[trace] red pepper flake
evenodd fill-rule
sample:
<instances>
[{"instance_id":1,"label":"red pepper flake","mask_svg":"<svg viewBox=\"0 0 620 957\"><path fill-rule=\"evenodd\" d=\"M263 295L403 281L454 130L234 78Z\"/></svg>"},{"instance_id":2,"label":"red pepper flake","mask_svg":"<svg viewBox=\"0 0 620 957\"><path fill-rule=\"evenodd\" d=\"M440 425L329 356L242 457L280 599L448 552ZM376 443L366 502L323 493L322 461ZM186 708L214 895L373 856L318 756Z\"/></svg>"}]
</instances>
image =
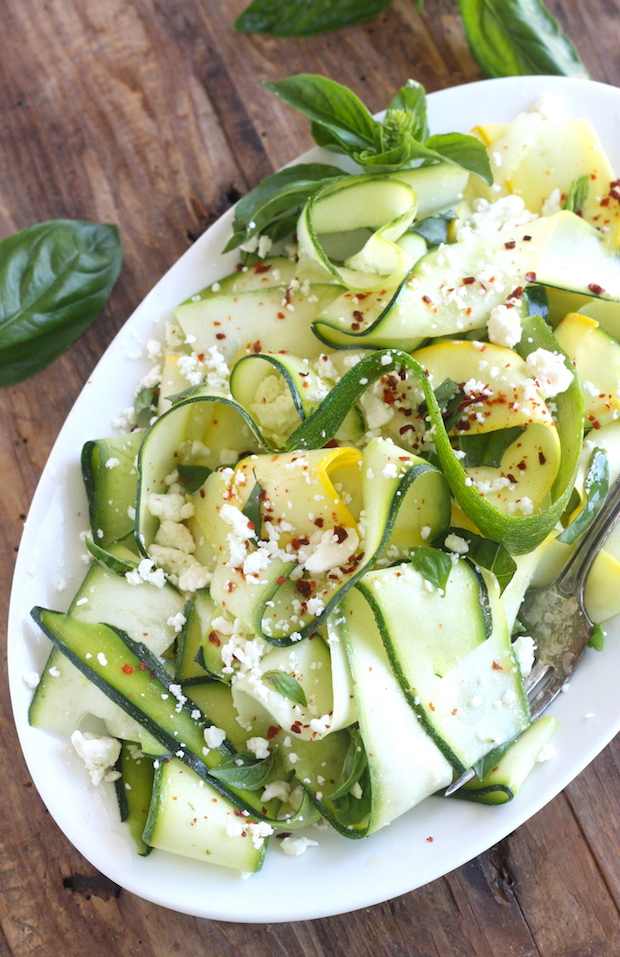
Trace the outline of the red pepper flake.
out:
<instances>
[{"instance_id":1,"label":"red pepper flake","mask_svg":"<svg viewBox=\"0 0 620 957\"><path fill-rule=\"evenodd\" d=\"M267 272L271 269L271 264L260 263L256 263L253 268L255 273L260 274Z\"/></svg>"},{"instance_id":2,"label":"red pepper flake","mask_svg":"<svg viewBox=\"0 0 620 957\"><path fill-rule=\"evenodd\" d=\"M281 319L285 319L285 314L281 312L278 312L277 314L277 318Z\"/></svg>"},{"instance_id":3,"label":"red pepper flake","mask_svg":"<svg viewBox=\"0 0 620 957\"><path fill-rule=\"evenodd\" d=\"M511 249L515 248L516 244L516 242L514 241L510 241L503 244L506 249Z\"/></svg>"},{"instance_id":4,"label":"red pepper flake","mask_svg":"<svg viewBox=\"0 0 620 957\"><path fill-rule=\"evenodd\" d=\"M531 241L532 238L531 235L524 235L523 237L523 241Z\"/></svg>"},{"instance_id":5,"label":"red pepper flake","mask_svg":"<svg viewBox=\"0 0 620 957\"><path fill-rule=\"evenodd\" d=\"M595 296L599 296L603 294L605 290L599 284L593 283L588 284L588 288Z\"/></svg>"},{"instance_id":6,"label":"red pepper flake","mask_svg":"<svg viewBox=\"0 0 620 957\"><path fill-rule=\"evenodd\" d=\"M342 543L348 536L346 530L342 526L338 526L334 528L334 536L338 543Z\"/></svg>"},{"instance_id":7,"label":"red pepper flake","mask_svg":"<svg viewBox=\"0 0 620 957\"><path fill-rule=\"evenodd\" d=\"M426 838L426 841L430 843L434 842L434 837L430 836Z\"/></svg>"},{"instance_id":8,"label":"red pepper flake","mask_svg":"<svg viewBox=\"0 0 620 957\"><path fill-rule=\"evenodd\" d=\"M357 323L361 323L362 322L364 317L363 316L362 312L358 310L354 310L352 314Z\"/></svg>"},{"instance_id":9,"label":"red pepper flake","mask_svg":"<svg viewBox=\"0 0 620 957\"><path fill-rule=\"evenodd\" d=\"M278 725L272 725L267 729L266 736L268 740L272 740L281 730L281 727Z\"/></svg>"},{"instance_id":10,"label":"red pepper flake","mask_svg":"<svg viewBox=\"0 0 620 957\"><path fill-rule=\"evenodd\" d=\"M522 461L517 464L517 468L522 471L526 470L527 467L525 461L522 460Z\"/></svg>"},{"instance_id":11,"label":"red pepper flake","mask_svg":"<svg viewBox=\"0 0 620 957\"><path fill-rule=\"evenodd\" d=\"M282 575L278 577L277 582L278 585L282 585L287 581L287 577Z\"/></svg>"},{"instance_id":12,"label":"red pepper flake","mask_svg":"<svg viewBox=\"0 0 620 957\"><path fill-rule=\"evenodd\" d=\"M226 334L224 333L216 333L215 339L222 340L226 338Z\"/></svg>"},{"instance_id":13,"label":"red pepper flake","mask_svg":"<svg viewBox=\"0 0 620 957\"><path fill-rule=\"evenodd\" d=\"M536 272L532 271L525 273L525 277L526 281L531 282L536 282Z\"/></svg>"},{"instance_id":14,"label":"red pepper flake","mask_svg":"<svg viewBox=\"0 0 620 957\"><path fill-rule=\"evenodd\" d=\"M201 487L199 491L200 496L201 498L205 498L206 494L205 490Z\"/></svg>"},{"instance_id":15,"label":"red pepper flake","mask_svg":"<svg viewBox=\"0 0 620 957\"><path fill-rule=\"evenodd\" d=\"M127 663L122 666L122 671L127 675L134 673L134 667L128 663Z\"/></svg>"},{"instance_id":16,"label":"red pepper flake","mask_svg":"<svg viewBox=\"0 0 620 957\"><path fill-rule=\"evenodd\" d=\"M434 712L436 709L433 703L431 702L429 702L429 709Z\"/></svg>"},{"instance_id":17,"label":"red pepper flake","mask_svg":"<svg viewBox=\"0 0 620 957\"><path fill-rule=\"evenodd\" d=\"M458 711L458 708L455 708L451 711L451 715L456 715Z\"/></svg>"},{"instance_id":18,"label":"red pepper flake","mask_svg":"<svg viewBox=\"0 0 620 957\"><path fill-rule=\"evenodd\" d=\"M141 661L139 667L140 665L140 669L143 671L147 670L147 664L143 661Z\"/></svg>"},{"instance_id":19,"label":"red pepper flake","mask_svg":"<svg viewBox=\"0 0 620 957\"><path fill-rule=\"evenodd\" d=\"M465 285L473 284L476 281L474 276L469 276L468 277L464 277L462 280L462 284Z\"/></svg>"},{"instance_id":20,"label":"red pepper flake","mask_svg":"<svg viewBox=\"0 0 620 957\"><path fill-rule=\"evenodd\" d=\"M324 524L324 519L321 517L317 517L319 518L314 519L314 523L318 528L322 528Z\"/></svg>"},{"instance_id":21,"label":"red pepper flake","mask_svg":"<svg viewBox=\"0 0 620 957\"><path fill-rule=\"evenodd\" d=\"M518 286L508 295L507 299L509 300L514 298L519 299L523 296L523 286Z\"/></svg>"},{"instance_id":22,"label":"red pepper flake","mask_svg":"<svg viewBox=\"0 0 620 957\"><path fill-rule=\"evenodd\" d=\"M429 305L432 305L432 301L428 295L423 295L422 297L422 301Z\"/></svg>"},{"instance_id":23,"label":"red pepper flake","mask_svg":"<svg viewBox=\"0 0 620 957\"><path fill-rule=\"evenodd\" d=\"M252 346L252 350L255 354L259 354L262 350L262 345L260 340L256 340Z\"/></svg>"},{"instance_id":24,"label":"red pepper flake","mask_svg":"<svg viewBox=\"0 0 620 957\"><path fill-rule=\"evenodd\" d=\"M290 730L294 733L297 734L301 734L302 732L302 726L303 728L301 721L295 721L291 726Z\"/></svg>"},{"instance_id":25,"label":"red pepper flake","mask_svg":"<svg viewBox=\"0 0 620 957\"><path fill-rule=\"evenodd\" d=\"M494 660L492 663L492 668L493 670L497 670L504 671L503 667L499 662Z\"/></svg>"},{"instance_id":26,"label":"red pepper flake","mask_svg":"<svg viewBox=\"0 0 620 957\"><path fill-rule=\"evenodd\" d=\"M298 592L305 598L310 598L315 586L314 583L304 579L300 579L295 582L295 587Z\"/></svg>"},{"instance_id":27,"label":"red pepper flake","mask_svg":"<svg viewBox=\"0 0 620 957\"><path fill-rule=\"evenodd\" d=\"M546 458L543 452L539 451L538 455L539 463L541 466L546 464Z\"/></svg>"},{"instance_id":28,"label":"red pepper flake","mask_svg":"<svg viewBox=\"0 0 620 957\"><path fill-rule=\"evenodd\" d=\"M219 637L215 631L211 631L209 634L208 639L209 642L219 647L221 646L221 641Z\"/></svg>"},{"instance_id":29,"label":"red pepper flake","mask_svg":"<svg viewBox=\"0 0 620 957\"><path fill-rule=\"evenodd\" d=\"M281 832L276 835L276 839L280 839L280 840L291 836L293 832Z\"/></svg>"},{"instance_id":30,"label":"red pepper flake","mask_svg":"<svg viewBox=\"0 0 620 957\"><path fill-rule=\"evenodd\" d=\"M240 262L236 264L236 268L235 266L237 272L241 272L243 269L243 263Z\"/></svg>"}]
</instances>

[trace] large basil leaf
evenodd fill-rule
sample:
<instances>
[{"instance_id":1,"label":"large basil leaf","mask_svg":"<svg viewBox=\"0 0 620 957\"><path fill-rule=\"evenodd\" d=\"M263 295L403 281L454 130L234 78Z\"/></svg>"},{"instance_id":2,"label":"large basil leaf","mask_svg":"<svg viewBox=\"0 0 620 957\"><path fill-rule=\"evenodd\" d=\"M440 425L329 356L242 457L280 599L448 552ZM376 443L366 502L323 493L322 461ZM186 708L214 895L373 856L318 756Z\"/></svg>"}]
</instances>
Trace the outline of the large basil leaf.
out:
<instances>
[{"instance_id":1,"label":"large basil leaf","mask_svg":"<svg viewBox=\"0 0 620 957\"><path fill-rule=\"evenodd\" d=\"M351 151L356 150L374 149L377 143L379 124L358 97L349 88L318 74L299 74L276 82L264 83L268 88L291 106L328 130Z\"/></svg>"},{"instance_id":2,"label":"large basil leaf","mask_svg":"<svg viewBox=\"0 0 620 957\"><path fill-rule=\"evenodd\" d=\"M117 227L110 225L62 220L56 220L32 226L0 241L0 386L16 383L41 370L71 345L92 323L103 307L118 276L121 264L121 249Z\"/></svg>"},{"instance_id":3,"label":"large basil leaf","mask_svg":"<svg viewBox=\"0 0 620 957\"><path fill-rule=\"evenodd\" d=\"M308 36L340 29L371 18L391 5L392 0L285 0L255 0L242 12L235 22L235 29L239 31L267 34L275 36Z\"/></svg>"},{"instance_id":4,"label":"large basil leaf","mask_svg":"<svg viewBox=\"0 0 620 957\"><path fill-rule=\"evenodd\" d=\"M538 74L565 75L589 79L589 74L572 42L560 29L555 20L540 0L459 0L462 17L469 46L474 58L485 74L490 77Z\"/></svg>"}]
</instances>

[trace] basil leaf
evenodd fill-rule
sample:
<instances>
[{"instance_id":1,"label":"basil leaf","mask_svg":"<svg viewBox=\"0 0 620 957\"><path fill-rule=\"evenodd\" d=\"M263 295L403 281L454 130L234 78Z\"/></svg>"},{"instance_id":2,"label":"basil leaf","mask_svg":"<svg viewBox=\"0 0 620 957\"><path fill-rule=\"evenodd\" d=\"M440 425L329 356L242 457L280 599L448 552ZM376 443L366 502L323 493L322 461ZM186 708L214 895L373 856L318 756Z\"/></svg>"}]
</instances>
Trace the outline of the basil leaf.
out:
<instances>
[{"instance_id":1,"label":"basil leaf","mask_svg":"<svg viewBox=\"0 0 620 957\"><path fill-rule=\"evenodd\" d=\"M279 764L274 753L265 759L258 759L250 752L240 752L223 759L221 763L210 769L209 774L228 786L246 790L258 790L264 788L275 776L278 770Z\"/></svg>"},{"instance_id":2,"label":"basil leaf","mask_svg":"<svg viewBox=\"0 0 620 957\"><path fill-rule=\"evenodd\" d=\"M236 206L233 224L233 234L223 252L227 252L241 245L255 234L268 233L268 227L273 227L283 217L300 208L317 189L330 179L346 175L339 168L324 164L299 164L280 171L263 179L258 185L241 199ZM272 234L271 239L277 238Z\"/></svg>"},{"instance_id":3,"label":"basil leaf","mask_svg":"<svg viewBox=\"0 0 620 957\"><path fill-rule=\"evenodd\" d=\"M489 77L541 74L566 75L589 79L589 74L573 44L560 29L556 21L540 0L459 0L461 13L470 50L474 58L484 73Z\"/></svg>"},{"instance_id":4,"label":"basil leaf","mask_svg":"<svg viewBox=\"0 0 620 957\"><path fill-rule=\"evenodd\" d=\"M449 133L432 136L426 140L424 145L426 150L433 151L436 157L445 160L478 176L488 185L494 183L488 153L483 143L475 137L466 134L456 133Z\"/></svg>"},{"instance_id":5,"label":"basil leaf","mask_svg":"<svg viewBox=\"0 0 620 957\"><path fill-rule=\"evenodd\" d=\"M273 36L308 36L340 29L369 19L390 6L393 0L285 0L255 0L242 12L235 22L234 27L237 31L267 34Z\"/></svg>"},{"instance_id":6,"label":"basil leaf","mask_svg":"<svg viewBox=\"0 0 620 957\"><path fill-rule=\"evenodd\" d=\"M463 394L458 385L455 381L448 377L437 387L433 390L439 409L443 415L446 411L450 402L457 396L461 398ZM428 406L426 401L422 401L418 407L418 412L423 415L426 415L428 411Z\"/></svg>"},{"instance_id":7,"label":"basil leaf","mask_svg":"<svg viewBox=\"0 0 620 957\"><path fill-rule=\"evenodd\" d=\"M136 414L137 424L142 427L147 427L150 423L151 418L156 411L159 392L159 386L155 386L150 388L143 388L138 394L134 403L134 409Z\"/></svg>"},{"instance_id":8,"label":"basil leaf","mask_svg":"<svg viewBox=\"0 0 620 957\"><path fill-rule=\"evenodd\" d=\"M607 453L604 449L596 448L593 452L584 483L585 504L575 517L558 537L558 541L571 545L575 543L590 525L603 504L609 490L609 465Z\"/></svg>"},{"instance_id":9,"label":"basil leaf","mask_svg":"<svg viewBox=\"0 0 620 957\"><path fill-rule=\"evenodd\" d=\"M178 476L179 483L183 485L184 491L191 494L199 490L213 470L206 466L194 465L184 465L182 464L177 466Z\"/></svg>"},{"instance_id":10,"label":"basil leaf","mask_svg":"<svg viewBox=\"0 0 620 957\"><path fill-rule=\"evenodd\" d=\"M253 525L257 540L261 540L262 529L261 496L262 488L256 479L255 484L246 502L242 512L249 522Z\"/></svg>"},{"instance_id":11,"label":"basil leaf","mask_svg":"<svg viewBox=\"0 0 620 957\"><path fill-rule=\"evenodd\" d=\"M449 224L457 217L453 211L449 211L439 215L428 217L413 224L411 231L416 233L423 237L430 246L436 246L448 242L449 232Z\"/></svg>"},{"instance_id":12,"label":"basil leaf","mask_svg":"<svg viewBox=\"0 0 620 957\"><path fill-rule=\"evenodd\" d=\"M329 801L335 801L344 797L350 793L351 789L359 780L367 766L367 757L360 732L353 727L350 731L350 740L341 771L335 790L329 794Z\"/></svg>"},{"instance_id":13,"label":"basil leaf","mask_svg":"<svg viewBox=\"0 0 620 957\"><path fill-rule=\"evenodd\" d=\"M590 178L588 174L584 174L575 178L570 185L568 194L563 206L564 209L577 214L580 214L587 199L589 191L590 182Z\"/></svg>"},{"instance_id":14,"label":"basil leaf","mask_svg":"<svg viewBox=\"0 0 620 957\"><path fill-rule=\"evenodd\" d=\"M379 123L372 116L360 99L348 88L336 82L317 74L300 74L275 82L265 82L266 87L294 108L334 134L351 150L373 149L377 143Z\"/></svg>"},{"instance_id":15,"label":"basil leaf","mask_svg":"<svg viewBox=\"0 0 620 957\"><path fill-rule=\"evenodd\" d=\"M114 574L122 576L138 567L138 562L129 562L119 558L97 544L89 538L87 536L84 540L88 550L97 563L107 570ZM127 534L124 538L128 537Z\"/></svg>"},{"instance_id":16,"label":"basil leaf","mask_svg":"<svg viewBox=\"0 0 620 957\"><path fill-rule=\"evenodd\" d=\"M445 590L450 573L453 567L453 563L450 555L438 548L421 546L411 550L409 555L412 566L428 581L435 587L445 593Z\"/></svg>"},{"instance_id":17,"label":"basil leaf","mask_svg":"<svg viewBox=\"0 0 620 957\"><path fill-rule=\"evenodd\" d=\"M30 227L0 241L0 386L16 383L43 369L70 346L91 324L104 306L117 279L121 264L121 246L116 226L65 220L55 220Z\"/></svg>"},{"instance_id":18,"label":"basil leaf","mask_svg":"<svg viewBox=\"0 0 620 957\"><path fill-rule=\"evenodd\" d=\"M597 651L603 651L605 643L606 633L600 623L596 623L594 626L587 646Z\"/></svg>"},{"instance_id":19,"label":"basil leaf","mask_svg":"<svg viewBox=\"0 0 620 957\"><path fill-rule=\"evenodd\" d=\"M305 693L302 687L296 679L287 673L275 670L265 672L262 676L262 680L270 685L276 691L284 697L304 707L308 706Z\"/></svg>"},{"instance_id":20,"label":"basil leaf","mask_svg":"<svg viewBox=\"0 0 620 957\"><path fill-rule=\"evenodd\" d=\"M523 427L518 426L510 428L494 430L494 431L472 435L460 434L457 440L459 449L466 454L461 460L461 464L465 467L475 467L484 466L496 468L500 467L503 454L510 445L519 438L523 431Z\"/></svg>"},{"instance_id":21,"label":"basil leaf","mask_svg":"<svg viewBox=\"0 0 620 957\"><path fill-rule=\"evenodd\" d=\"M457 527L449 529L441 539L442 547L446 547L445 540L450 534L454 534L466 541L469 547L464 556L476 565L486 569L494 575L498 583L501 595L512 579L517 569L516 563L503 544L483 537L466 529Z\"/></svg>"},{"instance_id":22,"label":"basil leaf","mask_svg":"<svg viewBox=\"0 0 620 957\"><path fill-rule=\"evenodd\" d=\"M371 810L371 786L369 770L366 766L358 782L361 790L361 796L357 799L350 792L334 801L335 816L341 826L353 826L359 824L367 818Z\"/></svg>"}]
</instances>

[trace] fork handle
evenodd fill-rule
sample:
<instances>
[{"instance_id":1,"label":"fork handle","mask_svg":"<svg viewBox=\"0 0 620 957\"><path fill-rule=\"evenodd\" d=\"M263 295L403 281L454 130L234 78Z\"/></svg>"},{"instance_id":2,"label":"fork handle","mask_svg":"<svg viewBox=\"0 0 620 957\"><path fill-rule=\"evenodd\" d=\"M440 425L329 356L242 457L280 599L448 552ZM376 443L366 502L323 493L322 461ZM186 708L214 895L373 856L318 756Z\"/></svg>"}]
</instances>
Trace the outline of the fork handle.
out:
<instances>
[{"instance_id":1,"label":"fork handle","mask_svg":"<svg viewBox=\"0 0 620 957\"><path fill-rule=\"evenodd\" d=\"M594 561L620 516L620 478L618 478L612 487L599 511L590 525L583 534L581 539L566 565L556 580L557 587L565 597L569 597L577 593L585 581Z\"/></svg>"}]
</instances>

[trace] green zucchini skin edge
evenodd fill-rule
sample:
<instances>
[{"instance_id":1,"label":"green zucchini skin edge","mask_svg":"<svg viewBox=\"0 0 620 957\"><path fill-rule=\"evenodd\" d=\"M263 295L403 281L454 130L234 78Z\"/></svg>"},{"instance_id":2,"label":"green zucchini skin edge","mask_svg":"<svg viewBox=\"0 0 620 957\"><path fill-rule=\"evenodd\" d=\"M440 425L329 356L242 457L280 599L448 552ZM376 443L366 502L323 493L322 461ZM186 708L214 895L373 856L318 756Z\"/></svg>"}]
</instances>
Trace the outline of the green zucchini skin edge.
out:
<instances>
[{"instance_id":1,"label":"green zucchini skin edge","mask_svg":"<svg viewBox=\"0 0 620 957\"><path fill-rule=\"evenodd\" d=\"M130 699L108 682L62 639L61 628L54 628L54 621L62 622L68 616L36 605L31 612L33 619L61 652L90 680L124 710L138 721L173 754L179 751L180 742L147 714L135 705ZM208 765L184 744L182 761L239 809L248 811L252 817L271 823L275 820L266 807L256 807L238 792L228 788L216 778L210 775ZM121 641L129 654L135 657L138 669L143 661L153 680L161 683L163 693L168 693L170 678L157 659L146 647L132 640L119 629L107 625L103 625ZM224 756L236 753L229 743L225 742L217 751ZM202 714L195 724L206 727L211 723ZM196 707L185 703L181 707L189 715Z\"/></svg>"}]
</instances>

